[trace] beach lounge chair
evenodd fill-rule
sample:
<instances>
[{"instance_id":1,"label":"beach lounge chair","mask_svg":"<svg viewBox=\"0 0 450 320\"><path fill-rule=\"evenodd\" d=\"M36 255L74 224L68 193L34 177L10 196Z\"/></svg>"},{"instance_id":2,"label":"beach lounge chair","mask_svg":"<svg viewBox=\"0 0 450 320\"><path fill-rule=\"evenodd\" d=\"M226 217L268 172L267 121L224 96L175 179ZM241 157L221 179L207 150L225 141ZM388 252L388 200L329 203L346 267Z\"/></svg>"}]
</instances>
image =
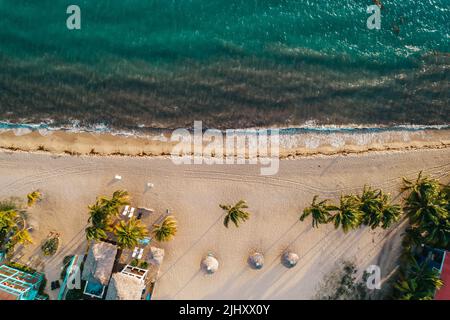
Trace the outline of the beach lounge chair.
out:
<instances>
[{"instance_id":1,"label":"beach lounge chair","mask_svg":"<svg viewBox=\"0 0 450 320\"><path fill-rule=\"evenodd\" d=\"M132 207L129 213L129 217L128 215L129 218L133 217L135 209L136 208Z\"/></svg>"},{"instance_id":2,"label":"beach lounge chair","mask_svg":"<svg viewBox=\"0 0 450 320\"><path fill-rule=\"evenodd\" d=\"M130 205L126 205L124 208L123 213L122 211L122 215L126 216L128 213L130 207L128 206Z\"/></svg>"},{"instance_id":3,"label":"beach lounge chair","mask_svg":"<svg viewBox=\"0 0 450 320\"><path fill-rule=\"evenodd\" d=\"M135 247L132 254L132 257L135 258L138 252L139 248L137 247Z\"/></svg>"},{"instance_id":4,"label":"beach lounge chair","mask_svg":"<svg viewBox=\"0 0 450 320\"><path fill-rule=\"evenodd\" d=\"M141 259L142 258L144 249L142 247L139 252L139 254L137 258L137 259Z\"/></svg>"}]
</instances>

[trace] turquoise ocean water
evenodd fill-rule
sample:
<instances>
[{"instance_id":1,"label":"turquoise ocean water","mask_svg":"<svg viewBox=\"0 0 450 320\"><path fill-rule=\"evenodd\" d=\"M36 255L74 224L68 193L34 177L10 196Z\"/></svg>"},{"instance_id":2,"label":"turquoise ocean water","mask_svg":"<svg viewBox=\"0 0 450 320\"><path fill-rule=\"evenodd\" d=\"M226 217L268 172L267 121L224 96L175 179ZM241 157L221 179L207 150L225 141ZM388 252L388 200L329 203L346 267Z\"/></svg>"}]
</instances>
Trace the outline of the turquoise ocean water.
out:
<instances>
[{"instance_id":1,"label":"turquoise ocean water","mask_svg":"<svg viewBox=\"0 0 450 320\"><path fill-rule=\"evenodd\" d=\"M367 6L374 3L369 0L140 0L0 0L0 122L50 123L56 126L77 124L87 126L103 124L112 128L170 128L192 125L194 120L203 120L206 126L220 128L266 126L300 126L309 120L320 124L362 124L389 125L402 124L450 124L449 86L450 50L450 0L382 0L381 30L367 30ZM81 8L81 30L66 29L66 8L73 3Z\"/></svg>"}]
</instances>

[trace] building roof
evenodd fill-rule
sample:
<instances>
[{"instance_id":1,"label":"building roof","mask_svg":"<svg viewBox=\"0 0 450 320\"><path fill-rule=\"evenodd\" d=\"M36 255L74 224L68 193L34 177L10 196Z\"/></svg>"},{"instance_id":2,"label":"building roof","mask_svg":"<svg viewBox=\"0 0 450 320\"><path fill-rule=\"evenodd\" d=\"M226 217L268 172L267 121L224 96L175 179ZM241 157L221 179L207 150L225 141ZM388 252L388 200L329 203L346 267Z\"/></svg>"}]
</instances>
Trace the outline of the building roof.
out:
<instances>
[{"instance_id":1,"label":"building roof","mask_svg":"<svg viewBox=\"0 0 450 320\"><path fill-rule=\"evenodd\" d=\"M441 274L441 278L444 283L444 285L437 292L435 296L435 300L450 300L450 252L446 252L442 267Z\"/></svg>"},{"instance_id":2,"label":"building roof","mask_svg":"<svg viewBox=\"0 0 450 320\"><path fill-rule=\"evenodd\" d=\"M145 288L145 284L143 280L132 276L127 275L123 273L116 273L112 275L111 279L106 296L106 300L141 300L143 291Z\"/></svg>"},{"instance_id":3,"label":"building roof","mask_svg":"<svg viewBox=\"0 0 450 320\"><path fill-rule=\"evenodd\" d=\"M82 275L82 279L88 281L98 281L101 285L107 286L110 279L116 255L117 255L117 246L109 243L103 242L95 242L91 244L88 255L85 262Z\"/></svg>"},{"instance_id":4,"label":"building roof","mask_svg":"<svg viewBox=\"0 0 450 320\"><path fill-rule=\"evenodd\" d=\"M38 292L39 286L43 278L43 274L36 272L26 272L22 270L4 264L0 266L0 300L34 300Z\"/></svg>"}]
</instances>

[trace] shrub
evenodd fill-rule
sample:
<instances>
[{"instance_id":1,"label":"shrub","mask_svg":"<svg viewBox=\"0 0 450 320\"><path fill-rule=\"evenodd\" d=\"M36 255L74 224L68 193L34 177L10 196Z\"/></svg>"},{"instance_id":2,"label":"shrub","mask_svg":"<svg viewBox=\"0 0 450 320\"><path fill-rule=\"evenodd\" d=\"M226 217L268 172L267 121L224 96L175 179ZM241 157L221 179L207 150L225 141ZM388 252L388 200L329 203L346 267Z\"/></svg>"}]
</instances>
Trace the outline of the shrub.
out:
<instances>
[{"instance_id":1,"label":"shrub","mask_svg":"<svg viewBox=\"0 0 450 320\"><path fill-rule=\"evenodd\" d=\"M139 262L139 260L137 259L133 259L130 263L130 265L134 267L138 266Z\"/></svg>"},{"instance_id":2,"label":"shrub","mask_svg":"<svg viewBox=\"0 0 450 320\"><path fill-rule=\"evenodd\" d=\"M20 264L16 262L8 262L7 265L11 267L27 273L35 273L36 271L36 270L30 267Z\"/></svg>"},{"instance_id":3,"label":"shrub","mask_svg":"<svg viewBox=\"0 0 450 320\"><path fill-rule=\"evenodd\" d=\"M54 255L56 252L58 248L59 244L59 238L58 236L54 236L54 237L49 238L42 246L41 248L43 252L44 255L49 256Z\"/></svg>"}]
</instances>

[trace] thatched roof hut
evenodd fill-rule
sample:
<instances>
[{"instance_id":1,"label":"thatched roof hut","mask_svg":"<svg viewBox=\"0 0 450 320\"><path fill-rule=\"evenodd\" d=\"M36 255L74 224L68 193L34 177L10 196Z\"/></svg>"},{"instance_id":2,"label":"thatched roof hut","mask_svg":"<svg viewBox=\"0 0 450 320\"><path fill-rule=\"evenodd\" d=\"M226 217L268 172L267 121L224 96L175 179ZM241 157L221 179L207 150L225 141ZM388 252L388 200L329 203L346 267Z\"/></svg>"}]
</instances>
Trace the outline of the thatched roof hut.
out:
<instances>
[{"instance_id":1,"label":"thatched roof hut","mask_svg":"<svg viewBox=\"0 0 450 320\"><path fill-rule=\"evenodd\" d=\"M115 259L117 252L117 246L109 243L103 242L93 242L89 249L88 255L85 261L82 275L82 279L88 281L96 281L105 286L108 285L111 275Z\"/></svg>"},{"instance_id":2,"label":"thatched roof hut","mask_svg":"<svg viewBox=\"0 0 450 320\"><path fill-rule=\"evenodd\" d=\"M165 252L164 249L159 248L155 247L150 247L150 249L148 257L148 261L149 263L154 265L159 266L162 264L164 257Z\"/></svg>"},{"instance_id":3,"label":"thatched roof hut","mask_svg":"<svg viewBox=\"0 0 450 320\"><path fill-rule=\"evenodd\" d=\"M296 253L290 252L285 252L282 256L282 263L285 267L290 268L294 267L298 262L299 261L299 257Z\"/></svg>"},{"instance_id":4,"label":"thatched roof hut","mask_svg":"<svg viewBox=\"0 0 450 320\"><path fill-rule=\"evenodd\" d=\"M219 264L218 260L212 255L210 254L204 258L202 262L202 269L209 274L213 274L214 273L218 270Z\"/></svg>"},{"instance_id":5,"label":"thatched roof hut","mask_svg":"<svg viewBox=\"0 0 450 320\"><path fill-rule=\"evenodd\" d=\"M249 257L248 261L251 266L256 269L260 269L263 267L264 263L264 258L263 254L259 253L260 252L256 252L252 254Z\"/></svg>"},{"instance_id":6,"label":"thatched roof hut","mask_svg":"<svg viewBox=\"0 0 450 320\"><path fill-rule=\"evenodd\" d=\"M144 280L128 275L121 273L116 273L112 275L111 280L109 284L108 289L105 300L141 300L143 291L145 288L145 284Z\"/></svg>"}]
</instances>

